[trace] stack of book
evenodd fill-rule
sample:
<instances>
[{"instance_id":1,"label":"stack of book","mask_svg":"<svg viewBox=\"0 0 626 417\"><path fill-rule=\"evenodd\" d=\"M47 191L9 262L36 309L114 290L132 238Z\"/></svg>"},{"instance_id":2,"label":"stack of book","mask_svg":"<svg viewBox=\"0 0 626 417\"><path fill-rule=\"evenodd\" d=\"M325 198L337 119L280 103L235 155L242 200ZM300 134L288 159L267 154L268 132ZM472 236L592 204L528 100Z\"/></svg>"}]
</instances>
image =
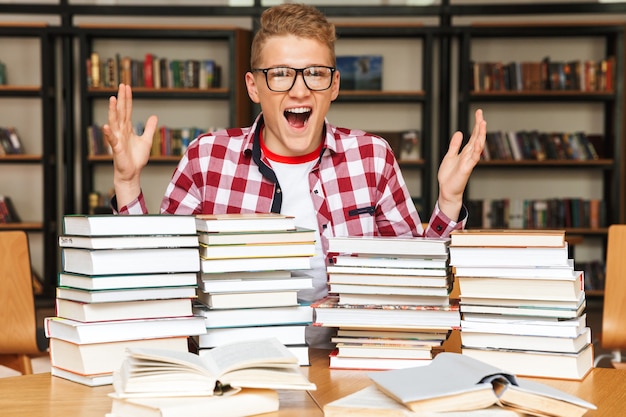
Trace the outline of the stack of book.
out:
<instances>
[{"instance_id":1,"label":"stack of book","mask_svg":"<svg viewBox=\"0 0 626 417\"><path fill-rule=\"evenodd\" d=\"M329 241L330 262L327 268L329 283L329 296L313 304L316 314L316 326L337 327L337 335L330 340L337 345L330 357L330 368L373 369L391 369L425 365L440 351L451 330L458 327L460 319L458 305L451 302L449 296L452 285L452 277L448 262L448 251L449 239L381 237L331 237Z\"/></svg>"},{"instance_id":2,"label":"stack of book","mask_svg":"<svg viewBox=\"0 0 626 417\"><path fill-rule=\"evenodd\" d=\"M462 353L520 375L569 379L582 379L593 366L593 348L591 342L590 328L586 326L584 282L583 271L576 271L570 258L564 230L546 230L502 229L498 230L467 230L451 233L450 260L459 288L460 296Z\"/></svg>"},{"instance_id":3,"label":"stack of book","mask_svg":"<svg viewBox=\"0 0 626 417\"><path fill-rule=\"evenodd\" d=\"M196 296L199 261L198 240L193 216L144 215L140 216L90 215L70 215L64 217L63 235L59 236L63 269L60 273L56 297L56 316L45 318L45 331L50 340L51 371L53 375L91 386L111 384L113 371L121 365L125 350L132 347L159 348L188 352L188 337L204 332L204 319L193 316L192 301Z\"/></svg>"},{"instance_id":4,"label":"stack of book","mask_svg":"<svg viewBox=\"0 0 626 417\"><path fill-rule=\"evenodd\" d=\"M316 231L295 227L295 217L272 213L237 213L239 214L196 215L196 226L200 243L201 272L197 292L196 314L206 319L206 333L193 338L200 355L225 343L272 337L276 338L298 357L300 365L309 365L309 359L305 336L306 327L313 322L313 311L308 304L298 301L298 291L312 287L312 278L305 273L311 268L311 259L315 253Z\"/></svg>"}]
</instances>

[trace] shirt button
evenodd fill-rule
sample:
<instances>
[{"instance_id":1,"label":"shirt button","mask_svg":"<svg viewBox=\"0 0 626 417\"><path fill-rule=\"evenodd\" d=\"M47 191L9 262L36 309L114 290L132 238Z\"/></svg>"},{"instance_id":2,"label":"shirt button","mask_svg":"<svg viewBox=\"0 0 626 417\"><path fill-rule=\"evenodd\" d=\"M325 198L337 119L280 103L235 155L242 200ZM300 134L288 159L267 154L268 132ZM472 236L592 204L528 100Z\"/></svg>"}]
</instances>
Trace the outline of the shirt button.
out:
<instances>
[{"instance_id":1,"label":"shirt button","mask_svg":"<svg viewBox=\"0 0 626 417\"><path fill-rule=\"evenodd\" d=\"M437 225L436 228L437 231L440 232L444 229L442 227L441 225Z\"/></svg>"},{"instance_id":2,"label":"shirt button","mask_svg":"<svg viewBox=\"0 0 626 417\"><path fill-rule=\"evenodd\" d=\"M279 188L277 188L276 193L279 194L281 193L281 189Z\"/></svg>"}]
</instances>

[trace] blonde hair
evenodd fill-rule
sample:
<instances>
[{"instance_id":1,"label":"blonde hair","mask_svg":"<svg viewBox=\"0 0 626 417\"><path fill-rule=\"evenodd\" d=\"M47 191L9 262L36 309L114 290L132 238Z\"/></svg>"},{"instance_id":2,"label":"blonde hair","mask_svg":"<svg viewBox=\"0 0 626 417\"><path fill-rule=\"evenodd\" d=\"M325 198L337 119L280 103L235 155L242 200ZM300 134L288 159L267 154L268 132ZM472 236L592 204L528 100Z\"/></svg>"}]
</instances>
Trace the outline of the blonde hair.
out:
<instances>
[{"instance_id":1,"label":"blonde hair","mask_svg":"<svg viewBox=\"0 0 626 417\"><path fill-rule=\"evenodd\" d=\"M267 40L272 37L293 35L300 38L317 40L328 47L331 54L332 64L335 65L335 45L336 37L335 26L327 20L326 16L315 7L303 4L283 4L266 9L261 15L260 20L260 28L254 36L251 49L251 69L255 68L259 64L261 52Z\"/></svg>"}]
</instances>

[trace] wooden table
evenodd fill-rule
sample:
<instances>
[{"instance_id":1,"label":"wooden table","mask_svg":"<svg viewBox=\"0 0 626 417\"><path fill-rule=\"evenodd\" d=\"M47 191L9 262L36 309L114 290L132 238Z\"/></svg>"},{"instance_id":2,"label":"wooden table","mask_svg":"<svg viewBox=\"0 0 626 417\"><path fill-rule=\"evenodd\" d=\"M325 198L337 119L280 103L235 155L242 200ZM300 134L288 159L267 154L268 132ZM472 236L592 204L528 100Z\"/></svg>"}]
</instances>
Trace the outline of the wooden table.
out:
<instances>
[{"instance_id":1,"label":"wooden table","mask_svg":"<svg viewBox=\"0 0 626 417\"><path fill-rule=\"evenodd\" d=\"M0 416L5 417L102 417L111 410L111 399L106 395L114 390L111 386L89 387L52 376L48 373L5 378L0 378ZM325 404L372 384L365 371L343 370L332 370L328 368L328 350L311 349L311 366L302 368L309 379L317 385L317 390L309 392L280 391L280 411L273 413L264 414L263 417L323 417L322 409ZM536 380L582 398L596 405L598 410L588 412L584 417L615 417L623 414L623 408L626 403L626 370L595 368L583 381L575 381L548 379L534 379Z\"/></svg>"}]
</instances>

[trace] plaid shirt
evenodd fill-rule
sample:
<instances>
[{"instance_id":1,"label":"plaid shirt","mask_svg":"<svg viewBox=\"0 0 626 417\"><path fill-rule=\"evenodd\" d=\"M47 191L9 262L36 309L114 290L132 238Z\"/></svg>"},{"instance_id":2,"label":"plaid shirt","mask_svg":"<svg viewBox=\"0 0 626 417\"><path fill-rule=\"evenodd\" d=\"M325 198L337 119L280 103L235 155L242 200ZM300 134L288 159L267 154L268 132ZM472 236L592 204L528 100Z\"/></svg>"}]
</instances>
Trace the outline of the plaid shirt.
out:
<instances>
[{"instance_id":1,"label":"plaid shirt","mask_svg":"<svg viewBox=\"0 0 626 417\"><path fill-rule=\"evenodd\" d=\"M325 122L325 142L318 160L309 174L309 185L324 249L327 254L327 238L333 236L377 236L446 236L454 229L461 229L466 222L467 212L463 208L460 222L451 221L435 206L427 231L423 230L421 222L392 151L385 139L361 131L335 127ZM230 129L202 135L191 143L174 173L161 204L161 213L178 214L256 212L280 212L282 201L281 189L269 162L260 150L259 133L264 121L261 114L251 127ZM148 213L142 193L133 203L119 209L119 213L132 214Z\"/></svg>"}]
</instances>

